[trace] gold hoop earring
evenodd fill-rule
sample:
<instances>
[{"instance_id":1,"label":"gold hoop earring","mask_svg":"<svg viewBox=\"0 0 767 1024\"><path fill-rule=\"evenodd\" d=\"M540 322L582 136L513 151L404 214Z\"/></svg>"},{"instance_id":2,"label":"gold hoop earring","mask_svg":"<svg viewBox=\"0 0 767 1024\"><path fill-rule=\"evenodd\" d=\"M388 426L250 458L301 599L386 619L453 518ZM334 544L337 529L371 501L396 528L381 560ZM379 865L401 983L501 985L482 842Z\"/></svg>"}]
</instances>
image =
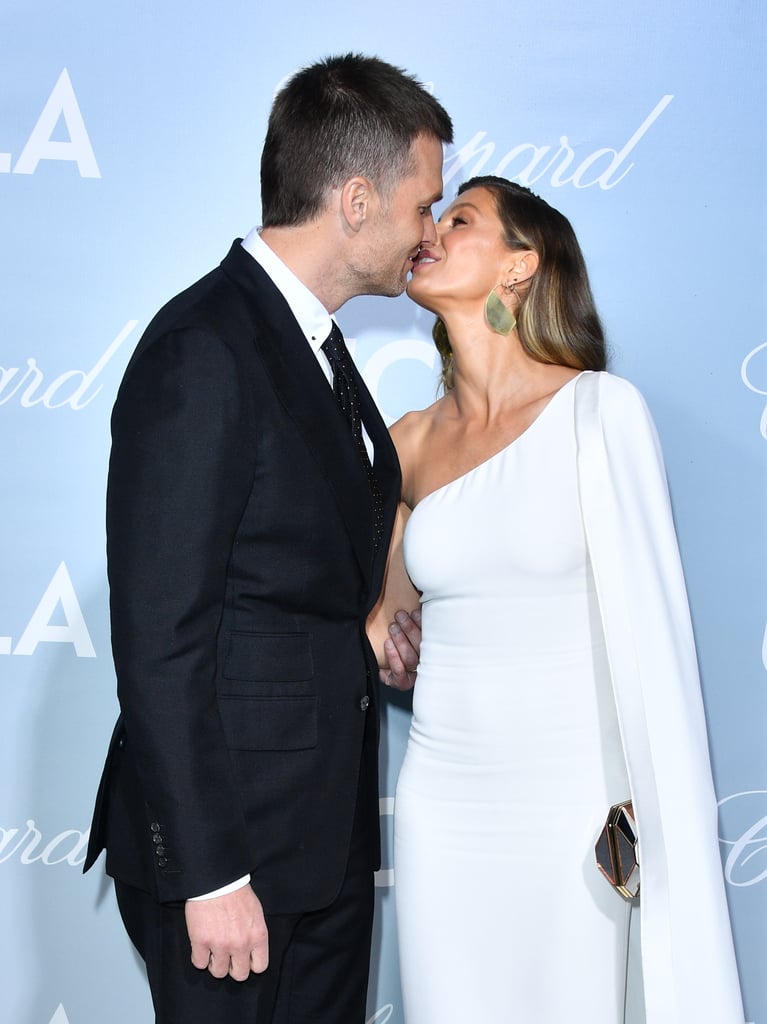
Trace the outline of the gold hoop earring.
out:
<instances>
[{"instance_id":1,"label":"gold hoop earring","mask_svg":"<svg viewBox=\"0 0 767 1024\"><path fill-rule=\"evenodd\" d=\"M515 315L503 302L498 296L493 288L488 295L485 304L485 317L488 324L493 331L503 336L508 336L515 327L517 322ZM515 293L515 281L510 284L506 282L501 285L508 296Z\"/></svg>"}]
</instances>

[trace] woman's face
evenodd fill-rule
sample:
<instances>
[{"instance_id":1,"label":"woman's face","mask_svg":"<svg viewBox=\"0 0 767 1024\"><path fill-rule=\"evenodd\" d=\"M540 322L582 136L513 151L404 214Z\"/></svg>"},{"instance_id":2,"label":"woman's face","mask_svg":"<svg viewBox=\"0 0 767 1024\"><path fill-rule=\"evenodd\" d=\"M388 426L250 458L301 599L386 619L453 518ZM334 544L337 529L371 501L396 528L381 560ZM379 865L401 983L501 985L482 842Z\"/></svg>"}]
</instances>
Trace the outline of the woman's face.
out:
<instances>
[{"instance_id":1,"label":"woman's face","mask_svg":"<svg viewBox=\"0 0 767 1024\"><path fill-rule=\"evenodd\" d=\"M512 268L523 254L509 249L503 239L502 228L492 192L477 186L461 194L442 215L437 225L437 245L421 249L413 261L412 276L407 287L408 294L415 302L440 315L453 309L484 303L490 290L513 278Z\"/></svg>"}]
</instances>

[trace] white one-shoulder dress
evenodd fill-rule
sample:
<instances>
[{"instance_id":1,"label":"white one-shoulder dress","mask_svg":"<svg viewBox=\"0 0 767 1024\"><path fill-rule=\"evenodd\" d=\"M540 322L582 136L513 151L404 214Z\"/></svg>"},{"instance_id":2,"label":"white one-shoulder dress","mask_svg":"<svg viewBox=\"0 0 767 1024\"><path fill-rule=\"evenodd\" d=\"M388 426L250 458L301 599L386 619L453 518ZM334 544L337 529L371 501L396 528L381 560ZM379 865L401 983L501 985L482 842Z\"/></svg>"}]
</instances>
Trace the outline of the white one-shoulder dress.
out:
<instances>
[{"instance_id":1,"label":"white one-shoulder dress","mask_svg":"<svg viewBox=\"0 0 767 1024\"><path fill-rule=\"evenodd\" d=\"M407 751L397 786L395 821L395 886L406 1021L410 1024L560 1024L575 1020L609 1024L622 1020L629 904L612 890L596 868L593 845L610 806L630 795L578 498L572 381L564 386L527 430L503 451L420 501L408 522L404 548L408 573L422 593L423 642Z\"/></svg>"}]
</instances>

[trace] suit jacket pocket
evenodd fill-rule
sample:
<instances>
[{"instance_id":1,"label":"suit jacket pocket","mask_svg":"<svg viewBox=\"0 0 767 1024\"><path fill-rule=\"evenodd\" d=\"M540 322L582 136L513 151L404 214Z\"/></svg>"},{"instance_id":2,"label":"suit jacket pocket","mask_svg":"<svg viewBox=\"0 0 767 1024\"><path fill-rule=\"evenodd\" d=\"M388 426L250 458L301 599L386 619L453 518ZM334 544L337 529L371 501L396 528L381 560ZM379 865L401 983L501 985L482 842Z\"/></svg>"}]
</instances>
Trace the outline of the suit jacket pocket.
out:
<instances>
[{"instance_id":1,"label":"suit jacket pocket","mask_svg":"<svg viewBox=\"0 0 767 1024\"><path fill-rule=\"evenodd\" d=\"M314 748L317 744L318 697L314 696L290 697L251 697L219 695L219 707L225 734L229 748L233 750L278 751L294 751Z\"/></svg>"},{"instance_id":2,"label":"suit jacket pocket","mask_svg":"<svg viewBox=\"0 0 767 1024\"><path fill-rule=\"evenodd\" d=\"M233 632L227 637L224 653L222 674L225 679L258 682L294 682L311 680L314 671L311 642L311 636L305 633L277 634Z\"/></svg>"}]
</instances>

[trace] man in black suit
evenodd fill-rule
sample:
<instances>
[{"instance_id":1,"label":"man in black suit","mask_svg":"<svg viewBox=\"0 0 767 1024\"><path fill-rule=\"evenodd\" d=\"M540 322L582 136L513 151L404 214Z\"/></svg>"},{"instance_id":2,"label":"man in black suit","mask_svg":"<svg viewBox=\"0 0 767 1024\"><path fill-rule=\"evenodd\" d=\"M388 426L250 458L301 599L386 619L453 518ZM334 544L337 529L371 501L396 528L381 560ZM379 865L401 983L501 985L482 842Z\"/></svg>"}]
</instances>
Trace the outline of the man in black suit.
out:
<instances>
[{"instance_id":1,"label":"man in black suit","mask_svg":"<svg viewBox=\"0 0 767 1024\"><path fill-rule=\"evenodd\" d=\"M355 294L400 295L413 255L436 237L430 206L441 197L442 145L453 137L447 113L414 79L377 59L346 54L300 70L275 98L261 164L263 229L235 242L220 266L166 305L148 326L127 369L114 407L107 505L107 533L113 649L121 709L98 796L86 871L104 847L126 929L145 960L158 1024L361 1024L364 1018L373 905L373 872L379 864L376 667L364 625L380 591L400 483L396 455L373 401L348 358L330 315ZM406 629L392 655L393 684L406 687L413 662Z\"/></svg>"}]
</instances>

